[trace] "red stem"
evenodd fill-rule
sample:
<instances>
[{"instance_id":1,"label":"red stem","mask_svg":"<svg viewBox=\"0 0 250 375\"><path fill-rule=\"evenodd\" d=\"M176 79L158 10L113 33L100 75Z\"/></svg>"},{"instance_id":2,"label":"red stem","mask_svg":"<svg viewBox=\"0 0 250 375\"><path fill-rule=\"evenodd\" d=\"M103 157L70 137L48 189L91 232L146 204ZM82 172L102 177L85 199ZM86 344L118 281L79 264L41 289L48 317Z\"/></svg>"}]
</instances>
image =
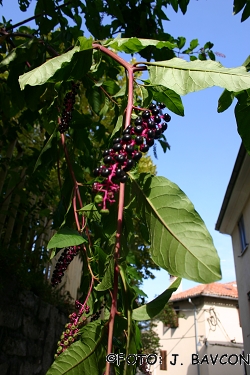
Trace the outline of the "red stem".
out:
<instances>
[{"instance_id":1,"label":"red stem","mask_svg":"<svg viewBox=\"0 0 250 375\"><path fill-rule=\"evenodd\" d=\"M125 184L120 183L117 226L116 236L116 240L114 254L115 263L114 270L114 283L112 297L112 302L109 323L108 343L107 354L112 353L112 346L114 326L115 316L117 312L118 281L119 273L118 261L120 254L121 241L122 231L122 225L124 204L125 188ZM133 84L134 72L139 71L146 69L146 67L137 67L130 64L121 58L113 52L102 46L98 44L94 43L92 48L98 49L109 56L116 61L127 70L128 78L128 102L126 110L125 124L125 128L130 124L133 107ZM107 362L106 367L105 375L110 375L110 363Z\"/></svg>"}]
</instances>

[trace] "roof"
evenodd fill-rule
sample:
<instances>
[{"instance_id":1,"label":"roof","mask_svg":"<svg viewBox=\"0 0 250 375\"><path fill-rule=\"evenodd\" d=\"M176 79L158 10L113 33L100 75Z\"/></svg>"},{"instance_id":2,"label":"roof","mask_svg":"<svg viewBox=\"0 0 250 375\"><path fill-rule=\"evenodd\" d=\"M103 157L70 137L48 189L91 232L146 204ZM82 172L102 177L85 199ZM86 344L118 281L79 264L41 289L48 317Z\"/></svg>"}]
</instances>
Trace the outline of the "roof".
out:
<instances>
[{"instance_id":1,"label":"roof","mask_svg":"<svg viewBox=\"0 0 250 375\"><path fill-rule=\"evenodd\" d=\"M238 293L236 281L232 281L234 282L224 283L219 283L201 284L197 286L182 292L173 294L170 300L171 301L182 300L187 299L191 297L205 296L227 298L238 299Z\"/></svg>"}]
</instances>

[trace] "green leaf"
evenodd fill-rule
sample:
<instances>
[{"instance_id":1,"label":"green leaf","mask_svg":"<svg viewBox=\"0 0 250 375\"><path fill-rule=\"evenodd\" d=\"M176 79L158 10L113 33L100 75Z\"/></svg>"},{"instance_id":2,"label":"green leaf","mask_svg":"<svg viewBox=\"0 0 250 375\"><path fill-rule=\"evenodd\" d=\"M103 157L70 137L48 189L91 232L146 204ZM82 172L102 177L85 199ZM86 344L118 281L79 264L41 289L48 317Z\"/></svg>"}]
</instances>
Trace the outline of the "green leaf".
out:
<instances>
[{"instance_id":1,"label":"green leaf","mask_svg":"<svg viewBox=\"0 0 250 375\"><path fill-rule=\"evenodd\" d=\"M110 137L111 140L115 134L122 128L123 124L123 115L120 115L118 118L116 125Z\"/></svg>"},{"instance_id":2,"label":"green leaf","mask_svg":"<svg viewBox=\"0 0 250 375\"><path fill-rule=\"evenodd\" d=\"M250 154L250 129L249 125L250 121L250 90L241 93L237 95L236 96L238 100L238 102L235 107L235 115L237 124L238 132L242 139L244 146L249 154Z\"/></svg>"},{"instance_id":3,"label":"green leaf","mask_svg":"<svg viewBox=\"0 0 250 375\"><path fill-rule=\"evenodd\" d=\"M57 129L57 125L54 129L53 133L51 135L46 144L40 153L40 154L36 162L33 172L33 174L38 167L42 163L41 158L44 152L46 152L50 147L51 149L52 143L52 141L55 135Z\"/></svg>"},{"instance_id":4,"label":"green leaf","mask_svg":"<svg viewBox=\"0 0 250 375\"><path fill-rule=\"evenodd\" d=\"M176 92L163 86L154 86L153 89L153 96L156 101L164 103L168 109L180 116L184 116L184 109L181 98Z\"/></svg>"},{"instance_id":5,"label":"green leaf","mask_svg":"<svg viewBox=\"0 0 250 375\"><path fill-rule=\"evenodd\" d=\"M218 105L217 112L220 113L224 111L229 108L233 101L235 97L234 93L227 90L224 90L218 101Z\"/></svg>"},{"instance_id":6,"label":"green leaf","mask_svg":"<svg viewBox=\"0 0 250 375\"><path fill-rule=\"evenodd\" d=\"M191 50L191 51L199 45L198 40L199 39L195 39L191 40L189 49Z\"/></svg>"},{"instance_id":7,"label":"green leaf","mask_svg":"<svg viewBox=\"0 0 250 375\"><path fill-rule=\"evenodd\" d=\"M133 313L132 318L139 321L148 320L153 318L161 312L170 298L173 292L175 292L178 288L181 282L181 278L177 278L164 292L153 300L146 304L140 307L133 310Z\"/></svg>"},{"instance_id":8,"label":"green leaf","mask_svg":"<svg viewBox=\"0 0 250 375\"><path fill-rule=\"evenodd\" d=\"M91 204L86 205L79 210L78 212L83 215L92 220L99 222L101 219L101 215L96 207L94 203L89 203Z\"/></svg>"},{"instance_id":9,"label":"green leaf","mask_svg":"<svg viewBox=\"0 0 250 375\"><path fill-rule=\"evenodd\" d=\"M247 2L247 0L234 0L233 9L233 13L234 15L240 12L243 8Z\"/></svg>"},{"instance_id":10,"label":"green leaf","mask_svg":"<svg viewBox=\"0 0 250 375\"><path fill-rule=\"evenodd\" d=\"M104 42L105 47L110 47L115 50L118 51L128 53L132 53L139 52L143 49L149 46L155 46L155 47L160 49L164 47L171 49L175 48L175 44L168 41L161 41L150 39L139 39L135 37L131 38L116 38L110 41Z\"/></svg>"},{"instance_id":11,"label":"green leaf","mask_svg":"<svg viewBox=\"0 0 250 375\"><path fill-rule=\"evenodd\" d=\"M112 288L113 287L114 279L114 258L111 258L106 271L102 280L100 284L99 284L94 288L98 291L105 291Z\"/></svg>"},{"instance_id":12,"label":"green leaf","mask_svg":"<svg viewBox=\"0 0 250 375\"><path fill-rule=\"evenodd\" d=\"M40 66L36 68L31 71L24 74L19 77L19 83L22 91L26 85L34 86L43 84L49 80L55 74L57 70L61 69L62 65L71 61L74 54L80 50L80 47L74 47L73 49L60 56L51 59Z\"/></svg>"},{"instance_id":13,"label":"green leaf","mask_svg":"<svg viewBox=\"0 0 250 375\"><path fill-rule=\"evenodd\" d=\"M241 21L242 22L246 20L250 15L250 3L248 2L245 7L242 14Z\"/></svg>"},{"instance_id":14,"label":"green leaf","mask_svg":"<svg viewBox=\"0 0 250 375\"><path fill-rule=\"evenodd\" d=\"M177 47L180 49L182 49L184 46L186 42L186 38L184 37L178 37L177 42Z\"/></svg>"},{"instance_id":15,"label":"green leaf","mask_svg":"<svg viewBox=\"0 0 250 375\"><path fill-rule=\"evenodd\" d=\"M203 221L195 210L193 205L181 189L175 184L163 177L153 177L149 175L141 175L137 181L134 175L130 173L130 176L133 181L133 185L138 201L138 207L141 207L147 223L150 234L151 242L150 250L153 261L159 266L166 270L173 275L204 283L209 283L220 279L221 277L219 257L213 244L213 241Z\"/></svg>"},{"instance_id":16,"label":"green leaf","mask_svg":"<svg viewBox=\"0 0 250 375\"><path fill-rule=\"evenodd\" d=\"M170 89L174 90L177 94L182 95L210 87L215 86L223 87L229 91L239 92L250 87L250 75L246 72L246 68L242 66L235 68L225 68L218 62L209 60L205 61L199 61L199 60L188 62L178 58L173 58L173 59L166 61L151 63L147 63L150 74L150 82L154 85L162 85Z\"/></svg>"},{"instance_id":17,"label":"green leaf","mask_svg":"<svg viewBox=\"0 0 250 375\"><path fill-rule=\"evenodd\" d=\"M102 340L107 329L104 327L102 322L99 320L97 321L88 323L87 326L81 329L81 341L71 344L67 350L59 355L46 374L47 375L69 375L90 374L97 375L103 372L105 364L105 349L103 344L102 346Z\"/></svg>"},{"instance_id":18,"label":"green leaf","mask_svg":"<svg viewBox=\"0 0 250 375\"><path fill-rule=\"evenodd\" d=\"M61 229L50 239L50 240L47 246L48 249L55 248L55 247L60 248L64 248L64 247L80 245L81 244L87 242L82 236L78 234L78 232L72 229L65 227Z\"/></svg>"}]
</instances>

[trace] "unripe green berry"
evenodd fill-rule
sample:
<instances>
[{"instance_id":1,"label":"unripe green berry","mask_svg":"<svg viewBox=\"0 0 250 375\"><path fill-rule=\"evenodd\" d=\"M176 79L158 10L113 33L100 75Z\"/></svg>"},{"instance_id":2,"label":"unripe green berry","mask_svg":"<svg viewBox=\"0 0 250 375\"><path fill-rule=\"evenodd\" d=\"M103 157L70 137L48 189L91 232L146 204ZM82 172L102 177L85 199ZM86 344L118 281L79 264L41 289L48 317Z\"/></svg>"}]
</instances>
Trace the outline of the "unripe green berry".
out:
<instances>
[{"instance_id":1,"label":"unripe green berry","mask_svg":"<svg viewBox=\"0 0 250 375\"><path fill-rule=\"evenodd\" d=\"M107 209L101 209L100 212L102 215L108 215L109 214L109 210Z\"/></svg>"},{"instance_id":2,"label":"unripe green berry","mask_svg":"<svg viewBox=\"0 0 250 375\"><path fill-rule=\"evenodd\" d=\"M99 194L95 196L94 201L94 202L98 204L102 202L103 200L103 199L102 195Z\"/></svg>"}]
</instances>

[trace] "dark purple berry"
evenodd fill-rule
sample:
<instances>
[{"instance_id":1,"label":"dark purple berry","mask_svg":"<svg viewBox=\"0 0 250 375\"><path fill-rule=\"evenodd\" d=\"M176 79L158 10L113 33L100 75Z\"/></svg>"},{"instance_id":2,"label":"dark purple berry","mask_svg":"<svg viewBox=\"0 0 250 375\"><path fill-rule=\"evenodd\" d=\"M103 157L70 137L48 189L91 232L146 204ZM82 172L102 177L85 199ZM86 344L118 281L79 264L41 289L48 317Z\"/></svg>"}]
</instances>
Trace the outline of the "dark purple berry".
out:
<instances>
[{"instance_id":1,"label":"dark purple berry","mask_svg":"<svg viewBox=\"0 0 250 375\"><path fill-rule=\"evenodd\" d=\"M171 116L169 114L165 114L164 113L163 118L166 122L169 122L171 120Z\"/></svg>"},{"instance_id":2,"label":"dark purple berry","mask_svg":"<svg viewBox=\"0 0 250 375\"><path fill-rule=\"evenodd\" d=\"M135 140L136 145L141 145L143 142L143 137L141 136L137 136L136 135Z\"/></svg>"},{"instance_id":3,"label":"dark purple berry","mask_svg":"<svg viewBox=\"0 0 250 375\"><path fill-rule=\"evenodd\" d=\"M114 152L115 151L119 151L122 150L122 145L119 143L115 143L113 147Z\"/></svg>"},{"instance_id":4,"label":"dark purple berry","mask_svg":"<svg viewBox=\"0 0 250 375\"><path fill-rule=\"evenodd\" d=\"M125 175L125 172L121 169L120 168L116 170L116 177L119 178L120 178Z\"/></svg>"},{"instance_id":5,"label":"dark purple berry","mask_svg":"<svg viewBox=\"0 0 250 375\"><path fill-rule=\"evenodd\" d=\"M130 134L131 133L132 125L130 125L125 129L123 131L123 135L128 134Z\"/></svg>"},{"instance_id":6,"label":"dark purple berry","mask_svg":"<svg viewBox=\"0 0 250 375\"><path fill-rule=\"evenodd\" d=\"M151 116L151 114L149 110L147 110L142 113L142 118L145 119L149 119Z\"/></svg>"},{"instance_id":7,"label":"dark purple berry","mask_svg":"<svg viewBox=\"0 0 250 375\"><path fill-rule=\"evenodd\" d=\"M123 183L125 183L127 181L128 177L126 174L120 178L120 182Z\"/></svg>"},{"instance_id":8,"label":"dark purple berry","mask_svg":"<svg viewBox=\"0 0 250 375\"><path fill-rule=\"evenodd\" d=\"M153 116L154 114L154 116L159 114L159 110L156 108L152 110L151 111Z\"/></svg>"},{"instance_id":9,"label":"dark purple berry","mask_svg":"<svg viewBox=\"0 0 250 375\"><path fill-rule=\"evenodd\" d=\"M111 171L109 169L105 168L104 167L101 171L102 178L103 177L108 177L110 175Z\"/></svg>"},{"instance_id":10,"label":"dark purple berry","mask_svg":"<svg viewBox=\"0 0 250 375\"><path fill-rule=\"evenodd\" d=\"M117 161L117 162L122 163L126 160L126 156L121 154L117 155L115 157Z\"/></svg>"},{"instance_id":11,"label":"dark purple berry","mask_svg":"<svg viewBox=\"0 0 250 375\"><path fill-rule=\"evenodd\" d=\"M164 109L166 107L164 103L158 103L158 107L161 109Z\"/></svg>"},{"instance_id":12,"label":"dark purple berry","mask_svg":"<svg viewBox=\"0 0 250 375\"><path fill-rule=\"evenodd\" d=\"M108 155L109 155L109 150L107 149L103 151L102 156L104 157Z\"/></svg>"},{"instance_id":13,"label":"dark purple berry","mask_svg":"<svg viewBox=\"0 0 250 375\"><path fill-rule=\"evenodd\" d=\"M93 174L96 178L97 177L100 175L100 168L96 168L93 172Z\"/></svg>"},{"instance_id":14,"label":"dark purple berry","mask_svg":"<svg viewBox=\"0 0 250 375\"><path fill-rule=\"evenodd\" d=\"M153 111L151 110L156 109L156 104L152 103L151 103L149 107L149 110Z\"/></svg>"},{"instance_id":15,"label":"dark purple berry","mask_svg":"<svg viewBox=\"0 0 250 375\"><path fill-rule=\"evenodd\" d=\"M141 145L140 147L140 151L145 152L147 152L149 149L149 145Z\"/></svg>"},{"instance_id":16,"label":"dark purple berry","mask_svg":"<svg viewBox=\"0 0 250 375\"><path fill-rule=\"evenodd\" d=\"M135 125L142 125L143 121L141 117L137 117L135 120Z\"/></svg>"},{"instance_id":17,"label":"dark purple berry","mask_svg":"<svg viewBox=\"0 0 250 375\"><path fill-rule=\"evenodd\" d=\"M155 134L155 130L149 129L147 133L147 136L150 138L154 138Z\"/></svg>"},{"instance_id":18,"label":"dark purple berry","mask_svg":"<svg viewBox=\"0 0 250 375\"><path fill-rule=\"evenodd\" d=\"M149 147L151 147L154 143L154 139L153 138L151 139L152 138L148 139L147 138L146 142Z\"/></svg>"},{"instance_id":19,"label":"dark purple berry","mask_svg":"<svg viewBox=\"0 0 250 375\"><path fill-rule=\"evenodd\" d=\"M162 131L164 132L168 127L167 123L163 123L161 126Z\"/></svg>"},{"instance_id":20,"label":"dark purple berry","mask_svg":"<svg viewBox=\"0 0 250 375\"><path fill-rule=\"evenodd\" d=\"M132 141L131 140L131 135L129 134L125 134L124 136L123 134L122 140L127 143L128 142Z\"/></svg>"},{"instance_id":21,"label":"dark purple berry","mask_svg":"<svg viewBox=\"0 0 250 375\"><path fill-rule=\"evenodd\" d=\"M125 151L129 154L133 154L132 153L134 150L134 146L132 145L126 145Z\"/></svg>"},{"instance_id":22,"label":"dark purple berry","mask_svg":"<svg viewBox=\"0 0 250 375\"><path fill-rule=\"evenodd\" d=\"M113 162L113 158L112 157L108 155L109 156L105 156L103 159L104 163L107 164L111 164Z\"/></svg>"},{"instance_id":23,"label":"dark purple berry","mask_svg":"<svg viewBox=\"0 0 250 375\"><path fill-rule=\"evenodd\" d=\"M149 129L155 129L156 127L155 122L151 119L149 119L147 125Z\"/></svg>"},{"instance_id":24,"label":"dark purple berry","mask_svg":"<svg viewBox=\"0 0 250 375\"><path fill-rule=\"evenodd\" d=\"M142 127L144 126L139 125L134 128L134 132L139 135L141 134L144 128Z\"/></svg>"},{"instance_id":25,"label":"dark purple berry","mask_svg":"<svg viewBox=\"0 0 250 375\"><path fill-rule=\"evenodd\" d=\"M135 152L135 153L132 158L133 158L133 160L137 161L141 159L142 155L142 153L140 152Z\"/></svg>"},{"instance_id":26,"label":"dark purple berry","mask_svg":"<svg viewBox=\"0 0 250 375\"><path fill-rule=\"evenodd\" d=\"M159 138L161 136L162 132L163 131L159 128L160 129L156 129L155 132L155 139Z\"/></svg>"},{"instance_id":27,"label":"dark purple berry","mask_svg":"<svg viewBox=\"0 0 250 375\"><path fill-rule=\"evenodd\" d=\"M161 117L159 115L155 115L154 117L154 121L157 125L158 124L161 122Z\"/></svg>"},{"instance_id":28,"label":"dark purple berry","mask_svg":"<svg viewBox=\"0 0 250 375\"><path fill-rule=\"evenodd\" d=\"M125 167L123 169L125 172L131 170L134 166L134 161L132 160L127 160Z\"/></svg>"},{"instance_id":29,"label":"dark purple berry","mask_svg":"<svg viewBox=\"0 0 250 375\"><path fill-rule=\"evenodd\" d=\"M113 139L113 144L116 144L121 142L121 138L117 138Z\"/></svg>"}]
</instances>

